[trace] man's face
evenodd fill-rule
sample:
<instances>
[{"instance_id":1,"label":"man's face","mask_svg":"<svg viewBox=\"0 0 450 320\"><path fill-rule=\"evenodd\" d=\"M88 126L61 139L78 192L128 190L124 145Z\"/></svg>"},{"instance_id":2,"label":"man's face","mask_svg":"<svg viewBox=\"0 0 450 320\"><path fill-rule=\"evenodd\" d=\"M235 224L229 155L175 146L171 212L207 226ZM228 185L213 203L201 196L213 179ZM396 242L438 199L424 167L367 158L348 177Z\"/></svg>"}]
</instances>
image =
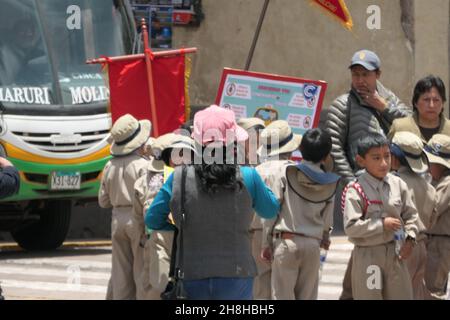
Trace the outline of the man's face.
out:
<instances>
[{"instance_id":1,"label":"man's face","mask_svg":"<svg viewBox=\"0 0 450 320\"><path fill-rule=\"evenodd\" d=\"M380 71L370 71L366 69L360 65L356 65L351 68L352 83L352 87L359 93L362 91L368 92L374 92L377 87L377 81L380 76Z\"/></svg>"},{"instance_id":2,"label":"man's face","mask_svg":"<svg viewBox=\"0 0 450 320\"><path fill-rule=\"evenodd\" d=\"M391 155L389 147L387 145L385 146L371 148L366 154L364 158L358 155L356 157L358 164L374 177L381 180L387 175L390 170L391 164Z\"/></svg>"},{"instance_id":3,"label":"man's face","mask_svg":"<svg viewBox=\"0 0 450 320\"><path fill-rule=\"evenodd\" d=\"M435 163L430 163L430 173L432 177L432 179L436 182L438 182L441 178L443 174L446 169L445 167L439 164Z\"/></svg>"}]
</instances>

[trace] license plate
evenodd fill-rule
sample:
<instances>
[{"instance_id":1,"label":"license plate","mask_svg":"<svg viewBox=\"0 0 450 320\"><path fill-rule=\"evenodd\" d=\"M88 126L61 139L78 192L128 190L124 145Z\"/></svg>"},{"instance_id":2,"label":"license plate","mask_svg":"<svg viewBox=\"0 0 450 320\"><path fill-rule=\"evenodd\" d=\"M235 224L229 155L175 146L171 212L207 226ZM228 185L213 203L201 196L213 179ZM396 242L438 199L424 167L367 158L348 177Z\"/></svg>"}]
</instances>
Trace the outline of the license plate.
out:
<instances>
[{"instance_id":1,"label":"license plate","mask_svg":"<svg viewBox=\"0 0 450 320\"><path fill-rule=\"evenodd\" d=\"M81 176L80 172L60 172L56 171L58 172L53 172L51 173L51 177L50 186L51 190L79 190L80 188Z\"/></svg>"}]
</instances>

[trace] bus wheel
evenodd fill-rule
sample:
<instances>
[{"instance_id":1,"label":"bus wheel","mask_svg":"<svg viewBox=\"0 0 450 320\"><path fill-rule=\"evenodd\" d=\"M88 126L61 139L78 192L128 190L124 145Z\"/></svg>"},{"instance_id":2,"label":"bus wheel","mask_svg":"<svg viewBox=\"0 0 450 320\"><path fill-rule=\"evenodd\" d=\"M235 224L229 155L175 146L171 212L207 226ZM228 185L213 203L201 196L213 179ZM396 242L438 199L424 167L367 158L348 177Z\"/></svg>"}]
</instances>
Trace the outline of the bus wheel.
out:
<instances>
[{"instance_id":1,"label":"bus wheel","mask_svg":"<svg viewBox=\"0 0 450 320\"><path fill-rule=\"evenodd\" d=\"M70 226L71 210L71 201L48 201L43 209L39 210L40 219L32 224L25 225L11 232L11 234L15 241L23 248L27 250L48 250L55 249L62 245Z\"/></svg>"}]
</instances>

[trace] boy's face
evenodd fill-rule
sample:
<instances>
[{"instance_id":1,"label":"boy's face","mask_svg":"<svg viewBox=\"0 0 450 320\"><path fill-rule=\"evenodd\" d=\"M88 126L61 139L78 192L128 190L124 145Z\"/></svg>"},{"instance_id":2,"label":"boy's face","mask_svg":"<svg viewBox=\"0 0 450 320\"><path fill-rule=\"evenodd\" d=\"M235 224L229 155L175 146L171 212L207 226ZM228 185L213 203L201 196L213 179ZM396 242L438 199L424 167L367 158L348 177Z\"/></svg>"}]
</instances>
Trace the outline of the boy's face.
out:
<instances>
[{"instance_id":1,"label":"boy's face","mask_svg":"<svg viewBox=\"0 0 450 320\"><path fill-rule=\"evenodd\" d=\"M366 169L366 171L376 178L381 180L387 175L390 170L391 164L391 154L388 146L386 145L384 146L371 148L366 154L364 158L358 155L356 157L358 164L362 167Z\"/></svg>"},{"instance_id":2,"label":"boy's face","mask_svg":"<svg viewBox=\"0 0 450 320\"><path fill-rule=\"evenodd\" d=\"M446 168L443 166L439 164L435 163L430 163L430 173L434 181L438 182L441 178Z\"/></svg>"}]
</instances>

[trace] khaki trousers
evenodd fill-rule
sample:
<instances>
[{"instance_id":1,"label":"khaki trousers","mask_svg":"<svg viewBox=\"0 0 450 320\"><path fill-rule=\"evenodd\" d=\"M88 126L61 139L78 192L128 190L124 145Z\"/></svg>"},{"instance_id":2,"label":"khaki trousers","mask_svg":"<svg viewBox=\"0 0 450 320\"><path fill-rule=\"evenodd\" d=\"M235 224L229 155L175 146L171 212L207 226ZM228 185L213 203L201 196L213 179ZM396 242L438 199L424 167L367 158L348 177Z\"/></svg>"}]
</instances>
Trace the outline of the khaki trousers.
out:
<instances>
[{"instance_id":1,"label":"khaki trousers","mask_svg":"<svg viewBox=\"0 0 450 320\"><path fill-rule=\"evenodd\" d=\"M411 300L413 297L411 281L405 260L399 260L395 252L395 244L393 241L389 243L375 246L365 247L355 246L353 253L353 260L351 273L353 298L356 300Z\"/></svg>"},{"instance_id":2,"label":"khaki trousers","mask_svg":"<svg viewBox=\"0 0 450 320\"><path fill-rule=\"evenodd\" d=\"M425 273L425 283L431 295L431 299L445 300L448 282L448 275L450 271L450 236L438 236L430 235L427 245L427 254L428 256Z\"/></svg>"},{"instance_id":3,"label":"khaki trousers","mask_svg":"<svg viewBox=\"0 0 450 320\"><path fill-rule=\"evenodd\" d=\"M257 275L254 279L253 292L253 300L271 300L271 264L262 260L260 256L262 249L262 229L251 230L252 242L252 252L257 268Z\"/></svg>"},{"instance_id":4,"label":"khaki trousers","mask_svg":"<svg viewBox=\"0 0 450 320\"><path fill-rule=\"evenodd\" d=\"M340 297L339 296L339 300L353 300L352 288L351 281L351 276L353 260L353 249L352 252L348 262L343 281L343 290Z\"/></svg>"},{"instance_id":5,"label":"khaki trousers","mask_svg":"<svg viewBox=\"0 0 450 320\"><path fill-rule=\"evenodd\" d=\"M122 207L120 208L114 208L112 212L112 258L111 285L108 285L107 299L111 298L115 300L128 300L143 299L143 289L141 281L141 276L143 268L143 250L141 243L142 231L133 218L133 212L132 207Z\"/></svg>"},{"instance_id":6,"label":"khaki trousers","mask_svg":"<svg viewBox=\"0 0 450 320\"><path fill-rule=\"evenodd\" d=\"M272 287L272 299L277 300L313 300L317 299L319 278L318 276L320 264L320 255L319 240L307 237L299 236L293 236L292 239L276 239L274 249L274 259L272 265L272 275L271 279Z\"/></svg>"},{"instance_id":7,"label":"khaki trousers","mask_svg":"<svg viewBox=\"0 0 450 320\"><path fill-rule=\"evenodd\" d=\"M425 273L427 257L427 252L426 247L425 240L419 240L413 249L410 257L406 261L411 280L413 292L413 300L423 300L430 294L427 294L427 289L425 285Z\"/></svg>"},{"instance_id":8,"label":"khaki trousers","mask_svg":"<svg viewBox=\"0 0 450 320\"><path fill-rule=\"evenodd\" d=\"M164 290L168 282L168 274L169 274L172 245L174 233L173 231L153 231L150 236L145 245L144 254L144 268L142 280L146 297L149 300L161 300L160 295Z\"/></svg>"}]
</instances>

